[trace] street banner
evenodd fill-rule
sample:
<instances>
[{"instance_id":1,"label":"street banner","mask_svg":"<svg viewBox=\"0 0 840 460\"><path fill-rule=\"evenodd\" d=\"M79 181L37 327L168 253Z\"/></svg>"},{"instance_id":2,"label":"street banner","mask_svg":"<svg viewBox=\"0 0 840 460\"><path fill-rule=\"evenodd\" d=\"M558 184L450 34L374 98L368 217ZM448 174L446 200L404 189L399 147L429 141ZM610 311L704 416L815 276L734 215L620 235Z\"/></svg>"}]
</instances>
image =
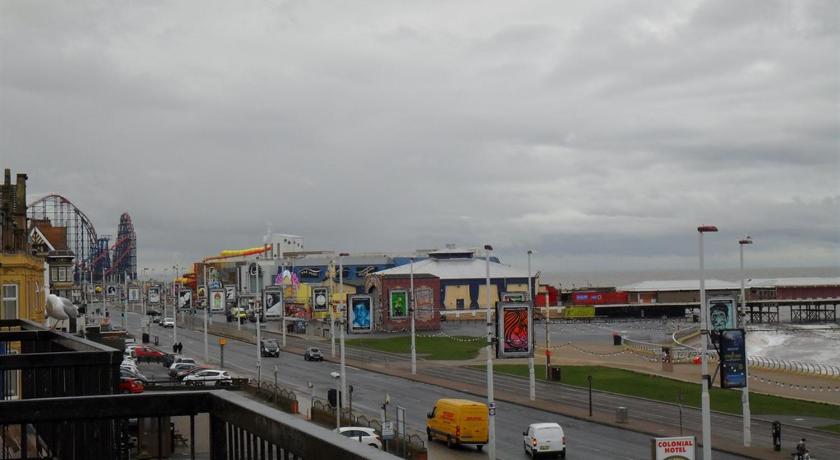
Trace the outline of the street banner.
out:
<instances>
[{"instance_id":1,"label":"street banner","mask_svg":"<svg viewBox=\"0 0 840 460\"><path fill-rule=\"evenodd\" d=\"M226 284L225 286L224 284L225 298L226 302L231 302L235 303L236 299L236 286L233 284Z\"/></svg>"},{"instance_id":2,"label":"street banner","mask_svg":"<svg viewBox=\"0 0 840 460\"><path fill-rule=\"evenodd\" d=\"M530 305L526 303L506 303L500 302L497 307L497 334L498 340L497 349L497 357L501 359L509 358L533 357L532 338L532 318Z\"/></svg>"},{"instance_id":3,"label":"street banner","mask_svg":"<svg viewBox=\"0 0 840 460\"><path fill-rule=\"evenodd\" d=\"M278 285L274 286L268 286L264 288L263 295L263 304L265 307L265 311L264 315L266 320L273 319L282 319L286 314L283 299L283 287Z\"/></svg>"},{"instance_id":4,"label":"street banner","mask_svg":"<svg viewBox=\"0 0 840 460\"><path fill-rule=\"evenodd\" d=\"M226 297L226 293L224 289L218 288L212 289L211 287L210 294L210 312L225 312Z\"/></svg>"},{"instance_id":5,"label":"street banner","mask_svg":"<svg viewBox=\"0 0 840 460\"><path fill-rule=\"evenodd\" d=\"M696 446L696 441L694 436L683 436L680 437L651 438L652 460L695 460Z\"/></svg>"},{"instance_id":6,"label":"street banner","mask_svg":"<svg viewBox=\"0 0 840 460\"><path fill-rule=\"evenodd\" d=\"M369 333L373 331L373 317L372 300L370 296L366 295L359 295L350 297L349 320L349 330L353 333Z\"/></svg>"},{"instance_id":7,"label":"street banner","mask_svg":"<svg viewBox=\"0 0 840 460\"><path fill-rule=\"evenodd\" d=\"M396 290L390 290L390 318L406 318L408 315L408 292L405 290L398 289Z\"/></svg>"},{"instance_id":8,"label":"street banner","mask_svg":"<svg viewBox=\"0 0 840 460\"><path fill-rule=\"evenodd\" d=\"M747 384L745 337L745 331L742 329L725 329L720 332L719 346L720 364L721 388L744 388Z\"/></svg>"},{"instance_id":9,"label":"street banner","mask_svg":"<svg viewBox=\"0 0 840 460\"><path fill-rule=\"evenodd\" d=\"M148 288L148 299L149 305L156 306L160 304L161 297L160 296L160 287L157 285L153 285Z\"/></svg>"},{"instance_id":10,"label":"street banner","mask_svg":"<svg viewBox=\"0 0 840 460\"><path fill-rule=\"evenodd\" d=\"M329 289L325 287L318 287L313 289L313 293L312 304L313 311L328 311Z\"/></svg>"},{"instance_id":11,"label":"street banner","mask_svg":"<svg viewBox=\"0 0 840 460\"><path fill-rule=\"evenodd\" d=\"M188 310L192 309L192 290L182 287L179 293L178 291L179 299L179 310Z\"/></svg>"}]
</instances>

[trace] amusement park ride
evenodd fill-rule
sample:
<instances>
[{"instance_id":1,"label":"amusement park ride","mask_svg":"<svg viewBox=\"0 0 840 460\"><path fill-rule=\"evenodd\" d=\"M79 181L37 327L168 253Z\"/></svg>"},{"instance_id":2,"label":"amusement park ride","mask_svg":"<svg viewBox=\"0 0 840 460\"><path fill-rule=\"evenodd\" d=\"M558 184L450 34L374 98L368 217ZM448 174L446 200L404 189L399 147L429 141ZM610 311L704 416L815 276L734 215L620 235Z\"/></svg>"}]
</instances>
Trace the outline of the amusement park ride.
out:
<instances>
[{"instance_id":1,"label":"amusement park ride","mask_svg":"<svg viewBox=\"0 0 840 460\"><path fill-rule=\"evenodd\" d=\"M90 282L101 282L103 278L118 282L137 279L136 236L129 213L123 213L120 218L116 242L109 246L110 236L98 235L92 223L87 216L68 199L58 194L50 194L28 205L28 218L33 221L49 221L52 226L66 228L67 248L74 252L74 279L75 283Z\"/></svg>"}]
</instances>

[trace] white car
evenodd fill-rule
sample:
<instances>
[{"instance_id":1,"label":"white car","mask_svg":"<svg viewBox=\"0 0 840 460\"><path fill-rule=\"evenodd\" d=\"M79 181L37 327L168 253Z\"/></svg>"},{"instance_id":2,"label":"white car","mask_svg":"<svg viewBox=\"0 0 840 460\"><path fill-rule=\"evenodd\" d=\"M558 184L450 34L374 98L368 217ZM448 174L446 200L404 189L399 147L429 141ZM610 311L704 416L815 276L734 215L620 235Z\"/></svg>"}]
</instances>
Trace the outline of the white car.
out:
<instances>
[{"instance_id":1,"label":"white car","mask_svg":"<svg viewBox=\"0 0 840 460\"><path fill-rule=\"evenodd\" d=\"M228 371L207 369L187 376L182 380L186 385L223 386L232 384L232 378Z\"/></svg>"},{"instance_id":2,"label":"white car","mask_svg":"<svg viewBox=\"0 0 840 460\"><path fill-rule=\"evenodd\" d=\"M197 364L197 362L192 358L180 356L176 356L174 360L172 366L171 364L169 368L170 370L174 369L177 364L184 363Z\"/></svg>"},{"instance_id":3,"label":"white car","mask_svg":"<svg viewBox=\"0 0 840 460\"><path fill-rule=\"evenodd\" d=\"M161 326L165 328L174 327L175 325L174 319L169 317L165 317L161 322Z\"/></svg>"},{"instance_id":4,"label":"white car","mask_svg":"<svg viewBox=\"0 0 840 460\"><path fill-rule=\"evenodd\" d=\"M380 437L378 436L373 428L365 427L342 427L338 430L340 434L347 437L358 441L362 443L381 450L382 444Z\"/></svg>"},{"instance_id":5,"label":"white car","mask_svg":"<svg viewBox=\"0 0 840 460\"><path fill-rule=\"evenodd\" d=\"M526 453L535 458L539 455L549 455L554 456L559 455L561 459L566 457L566 444L564 430L558 423L536 423L530 425L527 431L523 432L524 440L524 448Z\"/></svg>"},{"instance_id":6,"label":"white car","mask_svg":"<svg viewBox=\"0 0 840 460\"><path fill-rule=\"evenodd\" d=\"M121 370L122 369L127 369L135 373L139 373L139 370L137 366L133 361L129 361L123 360L123 361L120 365Z\"/></svg>"}]
</instances>

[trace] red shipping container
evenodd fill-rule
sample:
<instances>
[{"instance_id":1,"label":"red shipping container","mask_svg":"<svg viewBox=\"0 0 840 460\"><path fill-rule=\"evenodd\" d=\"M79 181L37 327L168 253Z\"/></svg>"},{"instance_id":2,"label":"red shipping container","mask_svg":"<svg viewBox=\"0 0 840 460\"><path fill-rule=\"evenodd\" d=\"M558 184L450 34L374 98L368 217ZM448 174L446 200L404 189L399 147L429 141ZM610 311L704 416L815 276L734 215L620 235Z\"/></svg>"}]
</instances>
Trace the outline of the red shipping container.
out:
<instances>
[{"instance_id":1,"label":"red shipping container","mask_svg":"<svg viewBox=\"0 0 840 460\"><path fill-rule=\"evenodd\" d=\"M613 292L584 291L572 292L572 305L599 305L622 304L628 303L628 293L623 291Z\"/></svg>"}]
</instances>

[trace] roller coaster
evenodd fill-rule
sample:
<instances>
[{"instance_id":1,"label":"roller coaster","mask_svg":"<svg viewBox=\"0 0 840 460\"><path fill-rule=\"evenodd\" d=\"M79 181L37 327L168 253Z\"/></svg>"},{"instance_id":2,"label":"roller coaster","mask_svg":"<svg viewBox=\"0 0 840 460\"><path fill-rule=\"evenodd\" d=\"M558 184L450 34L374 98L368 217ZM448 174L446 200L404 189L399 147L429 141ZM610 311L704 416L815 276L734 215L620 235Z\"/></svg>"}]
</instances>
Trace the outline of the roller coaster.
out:
<instances>
[{"instance_id":1,"label":"roller coaster","mask_svg":"<svg viewBox=\"0 0 840 460\"><path fill-rule=\"evenodd\" d=\"M123 213L120 218L116 242L110 246L110 236L99 235L89 218L67 198L57 194L50 194L39 199L28 205L27 216L31 221L47 221L53 226L66 228L67 247L74 252L74 282L79 283L83 280L90 282L101 282L103 277L117 281L123 281L126 276L130 279L137 279L136 236L129 213Z\"/></svg>"}]
</instances>

